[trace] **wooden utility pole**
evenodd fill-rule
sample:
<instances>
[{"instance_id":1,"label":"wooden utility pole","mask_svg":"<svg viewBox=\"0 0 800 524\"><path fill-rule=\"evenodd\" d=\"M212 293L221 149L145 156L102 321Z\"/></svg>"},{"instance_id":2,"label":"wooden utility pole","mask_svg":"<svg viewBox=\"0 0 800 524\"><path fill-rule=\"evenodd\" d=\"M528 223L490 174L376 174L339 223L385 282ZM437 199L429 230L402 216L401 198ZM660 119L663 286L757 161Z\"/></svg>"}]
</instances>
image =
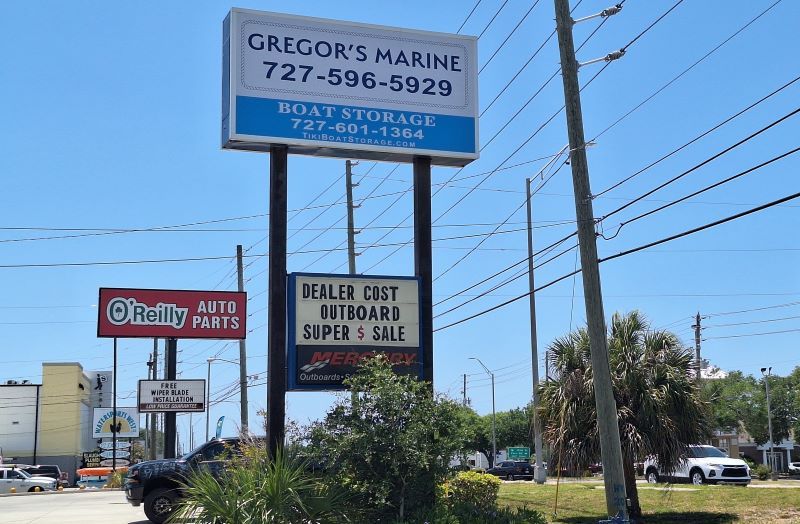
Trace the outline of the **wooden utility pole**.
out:
<instances>
[{"instance_id":1,"label":"wooden utility pole","mask_svg":"<svg viewBox=\"0 0 800 524\"><path fill-rule=\"evenodd\" d=\"M248 404L247 371L247 363L246 340L240 338L239 343L240 397L240 426L242 434L248 434ZM243 293L244 289L243 266L243 252L242 245L237 245L237 259L238 291ZM210 405L205 408L210 409Z\"/></svg>"},{"instance_id":2,"label":"wooden utility pole","mask_svg":"<svg viewBox=\"0 0 800 524\"><path fill-rule=\"evenodd\" d=\"M354 208L359 207L354 205L353 200L353 188L359 184L353 184L352 179L352 166L356 164L349 160L346 160L346 187L347 209L347 228L348 262L349 274L353 275L356 274L355 249L355 241L354 214Z\"/></svg>"},{"instance_id":3,"label":"wooden utility pole","mask_svg":"<svg viewBox=\"0 0 800 524\"><path fill-rule=\"evenodd\" d=\"M628 516L617 410L612 386L596 244L596 235L585 145L578 77L578 65L575 54L572 30L573 23L568 0L554 0L558 40L565 99L566 115L575 204L586 312L588 327L598 426L601 448L607 510L609 516L621 516L624 520Z\"/></svg>"}]
</instances>

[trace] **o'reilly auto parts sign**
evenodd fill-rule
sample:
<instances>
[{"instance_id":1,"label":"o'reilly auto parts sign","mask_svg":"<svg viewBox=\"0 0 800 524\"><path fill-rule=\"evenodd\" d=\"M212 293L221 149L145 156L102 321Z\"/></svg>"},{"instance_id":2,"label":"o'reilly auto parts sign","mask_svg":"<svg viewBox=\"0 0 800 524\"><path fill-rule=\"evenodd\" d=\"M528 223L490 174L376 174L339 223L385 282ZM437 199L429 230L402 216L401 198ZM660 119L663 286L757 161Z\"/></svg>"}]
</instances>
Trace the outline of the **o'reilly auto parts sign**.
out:
<instances>
[{"instance_id":1,"label":"o'reilly auto parts sign","mask_svg":"<svg viewBox=\"0 0 800 524\"><path fill-rule=\"evenodd\" d=\"M421 376L421 365L419 309L419 281L416 277L331 275L295 273L290 275L288 287L289 299L288 381L290 390L328 390L345 389L341 382L353 373L362 360L380 353L385 355L398 373Z\"/></svg>"},{"instance_id":2,"label":"o'reilly auto parts sign","mask_svg":"<svg viewBox=\"0 0 800 524\"><path fill-rule=\"evenodd\" d=\"M205 389L206 381L201 379L184 379L182 380L139 380L138 387L138 407L140 413L165 412L205 412L205 400L206 394Z\"/></svg>"},{"instance_id":3,"label":"o'reilly auto parts sign","mask_svg":"<svg viewBox=\"0 0 800 524\"><path fill-rule=\"evenodd\" d=\"M99 293L98 312L98 337L194 338L223 339L244 339L246 335L246 315L247 295L242 292L111 288L101 288Z\"/></svg>"}]
</instances>

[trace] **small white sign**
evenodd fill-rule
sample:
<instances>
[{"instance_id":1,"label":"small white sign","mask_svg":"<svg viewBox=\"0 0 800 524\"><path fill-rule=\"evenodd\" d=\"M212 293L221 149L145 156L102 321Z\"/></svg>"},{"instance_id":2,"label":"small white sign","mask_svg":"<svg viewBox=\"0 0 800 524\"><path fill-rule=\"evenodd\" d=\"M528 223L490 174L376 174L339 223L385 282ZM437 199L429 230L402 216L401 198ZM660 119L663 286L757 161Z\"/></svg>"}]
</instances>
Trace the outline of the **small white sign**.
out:
<instances>
[{"instance_id":1,"label":"small white sign","mask_svg":"<svg viewBox=\"0 0 800 524\"><path fill-rule=\"evenodd\" d=\"M125 466L131 465L129 459L124 459L116 458L116 467ZM107 459L100 462L100 466L105 467L114 467L114 459Z\"/></svg>"},{"instance_id":2,"label":"small white sign","mask_svg":"<svg viewBox=\"0 0 800 524\"><path fill-rule=\"evenodd\" d=\"M126 450L117 450L116 453L112 450L101 451L100 456L105 459L111 459L115 456L118 458L126 458L130 456L130 452Z\"/></svg>"},{"instance_id":3,"label":"small white sign","mask_svg":"<svg viewBox=\"0 0 800 524\"><path fill-rule=\"evenodd\" d=\"M116 436L119 438L138 438L140 429L139 424L139 413L135 407L126 407L124 408L117 408L116 412L108 408L95 408L93 412L92 438L112 438L114 434L113 427L115 422L117 426Z\"/></svg>"},{"instance_id":4,"label":"small white sign","mask_svg":"<svg viewBox=\"0 0 800 524\"><path fill-rule=\"evenodd\" d=\"M196 380L139 380L138 399L139 411L143 413L160 412L205 412L205 380L200 379Z\"/></svg>"},{"instance_id":5,"label":"small white sign","mask_svg":"<svg viewBox=\"0 0 800 524\"><path fill-rule=\"evenodd\" d=\"M99 447L104 450L114 449L114 443L111 441L104 441L99 444ZM116 449L127 449L131 447L131 443L124 441L116 441Z\"/></svg>"}]
</instances>

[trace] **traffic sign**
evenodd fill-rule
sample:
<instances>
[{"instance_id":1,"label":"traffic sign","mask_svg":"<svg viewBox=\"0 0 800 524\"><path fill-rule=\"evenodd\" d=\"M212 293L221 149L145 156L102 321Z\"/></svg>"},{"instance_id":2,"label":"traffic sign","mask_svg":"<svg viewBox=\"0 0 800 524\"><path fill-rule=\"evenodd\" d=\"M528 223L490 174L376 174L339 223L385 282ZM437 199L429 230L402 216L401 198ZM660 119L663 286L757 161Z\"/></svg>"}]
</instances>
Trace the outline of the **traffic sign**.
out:
<instances>
[{"instance_id":1,"label":"traffic sign","mask_svg":"<svg viewBox=\"0 0 800 524\"><path fill-rule=\"evenodd\" d=\"M116 453L112 450L101 451L100 456L105 459L112 459L116 455L117 458L125 458L130 456L130 452L125 450L117 450Z\"/></svg>"},{"instance_id":2,"label":"traffic sign","mask_svg":"<svg viewBox=\"0 0 800 524\"><path fill-rule=\"evenodd\" d=\"M511 460L526 460L530 458L530 447L509 447L507 450L507 458Z\"/></svg>"}]
</instances>

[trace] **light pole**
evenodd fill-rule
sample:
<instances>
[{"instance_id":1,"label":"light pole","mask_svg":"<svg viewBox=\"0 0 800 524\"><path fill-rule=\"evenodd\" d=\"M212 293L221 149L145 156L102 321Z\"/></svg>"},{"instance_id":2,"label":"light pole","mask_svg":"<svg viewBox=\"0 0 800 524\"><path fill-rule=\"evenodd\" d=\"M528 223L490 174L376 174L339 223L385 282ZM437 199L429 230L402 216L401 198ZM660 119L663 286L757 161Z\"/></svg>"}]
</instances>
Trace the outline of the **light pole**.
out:
<instances>
[{"instance_id":1,"label":"light pole","mask_svg":"<svg viewBox=\"0 0 800 524\"><path fill-rule=\"evenodd\" d=\"M211 363L215 361L221 361L239 365L239 362L234 361L217 357L211 357L207 359L208 366L207 371L206 394L206 430L205 441L208 442L209 438L210 412L210 393Z\"/></svg>"},{"instance_id":2,"label":"light pole","mask_svg":"<svg viewBox=\"0 0 800 524\"><path fill-rule=\"evenodd\" d=\"M494 373L489 370L482 362L481 360L475 357L470 357L471 360L476 360L484 369L491 378L492 394L492 454L493 452L492 461L493 466L497 456L496 445L496 426L495 403L495 396Z\"/></svg>"},{"instance_id":3,"label":"light pole","mask_svg":"<svg viewBox=\"0 0 800 524\"><path fill-rule=\"evenodd\" d=\"M769 463L771 470L771 474L772 480L777 480L777 472L775 467L774 446L771 410L770 401L769 378L771 375L771 367L767 368L761 368L761 370L765 383L768 420L768 429L770 442L769 455Z\"/></svg>"}]
</instances>

